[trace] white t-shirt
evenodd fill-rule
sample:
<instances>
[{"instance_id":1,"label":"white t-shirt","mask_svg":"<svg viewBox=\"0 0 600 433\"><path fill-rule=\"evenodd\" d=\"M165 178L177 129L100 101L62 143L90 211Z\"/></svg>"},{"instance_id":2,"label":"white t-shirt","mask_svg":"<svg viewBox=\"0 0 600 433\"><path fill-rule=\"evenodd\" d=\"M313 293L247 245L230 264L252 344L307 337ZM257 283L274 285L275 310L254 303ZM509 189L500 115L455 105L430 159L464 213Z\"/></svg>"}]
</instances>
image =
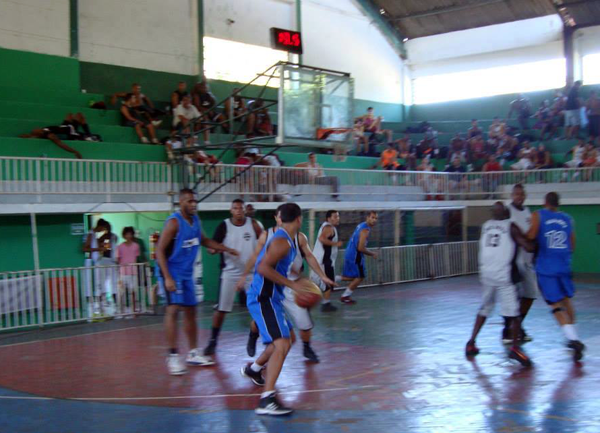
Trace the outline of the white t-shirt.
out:
<instances>
[{"instance_id":1,"label":"white t-shirt","mask_svg":"<svg viewBox=\"0 0 600 433\"><path fill-rule=\"evenodd\" d=\"M514 223L521 231L525 235L529 230L531 226L532 214L528 207L523 206L523 210L520 210L510 203L508 207L510 212L510 221ZM533 253L526 252L522 247L518 247L518 251L517 262L525 264L531 264L533 261Z\"/></svg>"},{"instance_id":2,"label":"white t-shirt","mask_svg":"<svg viewBox=\"0 0 600 433\"><path fill-rule=\"evenodd\" d=\"M507 219L505 220L490 220L483 224L479 246L479 265L480 279L482 284L495 287L500 286L512 285L512 267L516 250L516 246L511 234L511 221Z\"/></svg>"},{"instance_id":3,"label":"white t-shirt","mask_svg":"<svg viewBox=\"0 0 600 433\"><path fill-rule=\"evenodd\" d=\"M180 122L179 116L182 116L189 120L191 120L200 117L200 113L197 108L193 105L191 105L187 108L184 107L183 104L179 104L173 112L173 126L177 126Z\"/></svg>"}]
</instances>

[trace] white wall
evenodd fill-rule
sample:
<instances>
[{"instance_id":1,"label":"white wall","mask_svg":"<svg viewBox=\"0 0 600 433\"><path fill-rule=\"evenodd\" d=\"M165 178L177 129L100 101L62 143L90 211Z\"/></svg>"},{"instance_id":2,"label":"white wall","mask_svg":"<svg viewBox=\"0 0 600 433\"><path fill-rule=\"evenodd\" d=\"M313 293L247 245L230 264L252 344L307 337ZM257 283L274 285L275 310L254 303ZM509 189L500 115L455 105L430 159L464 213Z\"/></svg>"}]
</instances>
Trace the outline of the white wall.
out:
<instances>
[{"instance_id":1,"label":"white wall","mask_svg":"<svg viewBox=\"0 0 600 433\"><path fill-rule=\"evenodd\" d=\"M594 27L584 28L576 31L574 37L575 41L576 51L582 56L593 54L600 53L600 26L596 26Z\"/></svg>"},{"instance_id":2,"label":"white wall","mask_svg":"<svg viewBox=\"0 0 600 433\"><path fill-rule=\"evenodd\" d=\"M79 0L80 59L84 61L117 65L192 75L197 74L197 0Z\"/></svg>"},{"instance_id":3,"label":"white wall","mask_svg":"<svg viewBox=\"0 0 600 433\"><path fill-rule=\"evenodd\" d=\"M69 0L0 0L0 47L33 52L65 56L69 56L70 52L69 19Z\"/></svg>"}]
</instances>

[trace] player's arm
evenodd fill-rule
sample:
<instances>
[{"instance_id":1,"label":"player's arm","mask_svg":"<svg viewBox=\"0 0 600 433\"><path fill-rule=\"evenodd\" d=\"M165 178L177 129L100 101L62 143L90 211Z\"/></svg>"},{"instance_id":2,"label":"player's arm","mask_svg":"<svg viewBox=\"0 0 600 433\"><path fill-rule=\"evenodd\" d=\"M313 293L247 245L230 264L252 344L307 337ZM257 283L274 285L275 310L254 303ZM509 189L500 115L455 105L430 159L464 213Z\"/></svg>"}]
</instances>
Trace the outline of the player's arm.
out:
<instances>
[{"instance_id":1,"label":"player's arm","mask_svg":"<svg viewBox=\"0 0 600 433\"><path fill-rule=\"evenodd\" d=\"M299 245L309 266L319 277L326 285L332 286L336 286L335 282L330 280L323 271L320 265L317 260L314 256L308 244L307 236L300 232L299 237Z\"/></svg>"},{"instance_id":2,"label":"player's arm","mask_svg":"<svg viewBox=\"0 0 600 433\"><path fill-rule=\"evenodd\" d=\"M258 223L258 222L253 219L252 220L252 225L258 240L258 237L259 239L261 235L263 231L263 230L261 227Z\"/></svg>"},{"instance_id":3,"label":"player's arm","mask_svg":"<svg viewBox=\"0 0 600 433\"><path fill-rule=\"evenodd\" d=\"M331 241L329 238L333 233L333 228L330 226L326 226L322 231L320 237L319 235L319 240L322 244L327 246L342 247L343 243L343 242L340 241L336 242Z\"/></svg>"},{"instance_id":4,"label":"player's arm","mask_svg":"<svg viewBox=\"0 0 600 433\"><path fill-rule=\"evenodd\" d=\"M525 235L527 239L531 240L535 240L537 237L539 232L540 220L539 214L537 211L532 214L531 225L526 235Z\"/></svg>"},{"instance_id":5,"label":"player's arm","mask_svg":"<svg viewBox=\"0 0 600 433\"><path fill-rule=\"evenodd\" d=\"M285 277L275 270L277 263L285 257L289 252L290 247L288 241L282 238L276 238L270 243L269 247L259 265L257 268L258 273L267 279L278 285L288 287L295 291L299 291L303 289L296 281L292 281Z\"/></svg>"},{"instance_id":6,"label":"player's arm","mask_svg":"<svg viewBox=\"0 0 600 433\"><path fill-rule=\"evenodd\" d=\"M156 247L156 259L160 269L164 278L165 289L169 291L175 291L176 287L175 283L169 271L167 264L166 250L178 233L178 222L175 218L171 218L167 223L161 235L160 235L158 243Z\"/></svg>"},{"instance_id":7,"label":"player's arm","mask_svg":"<svg viewBox=\"0 0 600 433\"><path fill-rule=\"evenodd\" d=\"M535 245L533 241L526 238L524 234L521 231L516 224L512 223L511 226L511 236L517 245L525 249L526 251L531 253L535 251Z\"/></svg>"},{"instance_id":8,"label":"player's arm","mask_svg":"<svg viewBox=\"0 0 600 433\"><path fill-rule=\"evenodd\" d=\"M212 238L215 242L219 243L223 242L226 236L227 232L227 226L225 222L226 221L222 221L216 229L214 233ZM219 252L216 250L211 248L207 248L207 252L212 255L216 254Z\"/></svg>"},{"instance_id":9,"label":"player's arm","mask_svg":"<svg viewBox=\"0 0 600 433\"><path fill-rule=\"evenodd\" d=\"M244 289L246 283L246 279L248 275L252 270L256 262L258 256L266 243L267 237L267 231L263 231L258 239L257 246L254 252L250 258L247 262L244 270L242 275L238 281L236 285L236 290L240 291Z\"/></svg>"},{"instance_id":10,"label":"player's arm","mask_svg":"<svg viewBox=\"0 0 600 433\"><path fill-rule=\"evenodd\" d=\"M216 250L218 252L223 252L228 253L234 256L238 256L239 252L238 251L225 246L221 243L217 242L212 239L208 238L202 238L201 243L201 245L208 249Z\"/></svg>"},{"instance_id":11,"label":"player's arm","mask_svg":"<svg viewBox=\"0 0 600 433\"><path fill-rule=\"evenodd\" d=\"M363 229L360 233L359 241L357 249L360 253L373 257L375 259L377 259L377 253L371 251L366 248L366 246L369 234L369 230L365 229Z\"/></svg>"}]
</instances>

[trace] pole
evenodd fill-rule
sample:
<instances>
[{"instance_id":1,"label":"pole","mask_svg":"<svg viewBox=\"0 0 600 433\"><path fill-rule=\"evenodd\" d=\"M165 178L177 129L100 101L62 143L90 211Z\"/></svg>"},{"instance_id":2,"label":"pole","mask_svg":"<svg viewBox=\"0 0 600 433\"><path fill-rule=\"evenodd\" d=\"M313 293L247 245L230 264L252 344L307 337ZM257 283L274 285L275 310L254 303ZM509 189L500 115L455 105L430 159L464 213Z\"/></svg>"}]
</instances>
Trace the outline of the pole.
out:
<instances>
[{"instance_id":1,"label":"pole","mask_svg":"<svg viewBox=\"0 0 600 433\"><path fill-rule=\"evenodd\" d=\"M574 28L567 26L563 26L563 44L564 54L566 61L566 86L571 87L574 82L574 75L575 64L574 59L575 55L574 44Z\"/></svg>"},{"instance_id":2,"label":"pole","mask_svg":"<svg viewBox=\"0 0 600 433\"><path fill-rule=\"evenodd\" d=\"M198 81L200 82L204 81L204 47L203 43L204 33L204 17L203 0L197 0L197 18L198 40Z\"/></svg>"},{"instance_id":3,"label":"pole","mask_svg":"<svg viewBox=\"0 0 600 433\"><path fill-rule=\"evenodd\" d=\"M302 29L301 22L301 0L296 0L296 31L300 33L301 33L301 27ZM302 55L298 55L298 64L302 65Z\"/></svg>"},{"instance_id":4,"label":"pole","mask_svg":"<svg viewBox=\"0 0 600 433\"><path fill-rule=\"evenodd\" d=\"M79 45L78 22L78 0L70 0L69 5L70 34L70 56L75 58L79 58Z\"/></svg>"},{"instance_id":5,"label":"pole","mask_svg":"<svg viewBox=\"0 0 600 433\"><path fill-rule=\"evenodd\" d=\"M36 213L30 213L31 232L32 240L33 254L34 268L36 272L40 269L39 257L38 236L37 230Z\"/></svg>"}]
</instances>

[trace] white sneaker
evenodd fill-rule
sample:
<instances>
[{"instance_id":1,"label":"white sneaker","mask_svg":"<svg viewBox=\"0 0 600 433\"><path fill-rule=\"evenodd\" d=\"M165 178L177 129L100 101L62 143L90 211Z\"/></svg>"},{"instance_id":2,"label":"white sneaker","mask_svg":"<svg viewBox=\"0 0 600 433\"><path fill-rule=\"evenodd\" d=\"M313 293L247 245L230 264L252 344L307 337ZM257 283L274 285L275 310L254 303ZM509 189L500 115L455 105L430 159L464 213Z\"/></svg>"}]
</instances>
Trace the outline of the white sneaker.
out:
<instances>
[{"instance_id":1,"label":"white sneaker","mask_svg":"<svg viewBox=\"0 0 600 433\"><path fill-rule=\"evenodd\" d=\"M170 375L182 375L187 373L187 369L181 358L178 354L169 354L166 361L168 370Z\"/></svg>"},{"instance_id":2,"label":"white sneaker","mask_svg":"<svg viewBox=\"0 0 600 433\"><path fill-rule=\"evenodd\" d=\"M162 120L154 120L153 122L152 120L152 125L156 127L160 126L162 124Z\"/></svg>"},{"instance_id":3,"label":"white sneaker","mask_svg":"<svg viewBox=\"0 0 600 433\"><path fill-rule=\"evenodd\" d=\"M140 139L141 143L145 144L149 144L149 142L148 138L144 137L141 137Z\"/></svg>"},{"instance_id":4,"label":"white sneaker","mask_svg":"<svg viewBox=\"0 0 600 433\"><path fill-rule=\"evenodd\" d=\"M153 144L160 144L159 140L155 138L156 139L152 139L151 142Z\"/></svg>"},{"instance_id":5,"label":"white sneaker","mask_svg":"<svg viewBox=\"0 0 600 433\"><path fill-rule=\"evenodd\" d=\"M213 359L209 357L206 357L200 354L197 349L192 349L188 354L186 360L186 364L194 366L208 366L216 364Z\"/></svg>"}]
</instances>

